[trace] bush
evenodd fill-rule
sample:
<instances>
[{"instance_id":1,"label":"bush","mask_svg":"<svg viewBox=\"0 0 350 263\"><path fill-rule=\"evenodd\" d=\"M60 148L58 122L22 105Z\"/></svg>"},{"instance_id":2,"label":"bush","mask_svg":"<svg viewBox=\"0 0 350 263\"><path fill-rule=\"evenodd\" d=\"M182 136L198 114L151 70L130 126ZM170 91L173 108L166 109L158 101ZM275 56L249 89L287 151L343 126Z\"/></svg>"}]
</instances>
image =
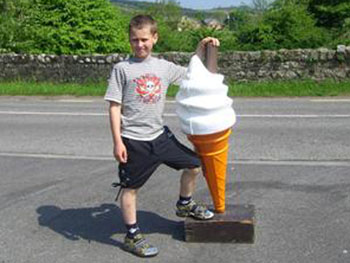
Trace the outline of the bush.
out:
<instances>
[{"instance_id":1,"label":"bush","mask_svg":"<svg viewBox=\"0 0 350 263\"><path fill-rule=\"evenodd\" d=\"M326 0L309 0L308 8L315 16L317 20L317 24L323 27L339 29L344 24L346 19L350 18L350 4L349 0L332 0L334 1Z\"/></svg>"},{"instance_id":2,"label":"bush","mask_svg":"<svg viewBox=\"0 0 350 263\"><path fill-rule=\"evenodd\" d=\"M245 50L311 48L325 46L334 48L338 44L350 45L350 7L349 0L339 0L335 1L323 0L277 0L263 12L258 12L250 7L233 9L225 22L226 28L222 30L215 30L205 27L197 28L197 25L183 26L182 33L177 30L178 25L181 20L181 8L173 1L160 0L151 8L143 10L155 17L159 25L159 40L155 48L155 52L179 51L192 52L196 49L197 44L203 37L210 36L219 38L221 42L220 51ZM0 52L61 54L122 53L130 52L127 30L129 18L107 0L0 0ZM198 17L205 18L204 13L197 13ZM268 3L264 0L256 1L256 3Z\"/></svg>"},{"instance_id":3,"label":"bush","mask_svg":"<svg viewBox=\"0 0 350 263\"><path fill-rule=\"evenodd\" d=\"M191 32L191 33L193 40L196 44L197 47L197 45L200 40L208 36L214 37L219 39L220 41L220 51L225 51L236 50L238 47L237 39L233 32L227 29L221 30L217 30L210 28L204 27L202 28Z\"/></svg>"},{"instance_id":4,"label":"bush","mask_svg":"<svg viewBox=\"0 0 350 263\"><path fill-rule=\"evenodd\" d=\"M30 4L23 10L24 16L23 20L18 23L21 34L17 34L14 44L11 48L15 53L25 53L70 54L111 53L116 52L129 52L127 36L127 20L108 0L74 0L70 1L60 0L29 0Z\"/></svg>"},{"instance_id":5,"label":"bush","mask_svg":"<svg viewBox=\"0 0 350 263\"><path fill-rule=\"evenodd\" d=\"M171 30L168 24L162 19L158 17L158 29L159 39L157 44L154 49L155 52L181 51L186 52L191 52L195 50L196 45L193 41L190 31L184 31L180 32L175 30Z\"/></svg>"},{"instance_id":6,"label":"bush","mask_svg":"<svg viewBox=\"0 0 350 263\"><path fill-rule=\"evenodd\" d=\"M21 27L24 10L25 10L29 2L25 0L0 0L0 53L11 52L16 45L17 38L19 34Z\"/></svg>"},{"instance_id":7,"label":"bush","mask_svg":"<svg viewBox=\"0 0 350 263\"><path fill-rule=\"evenodd\" d=\"M305 5L298 4L293 1L277 1L273 7L266 12L265 12L261 22L256 25L249 24L239 32L238 37L243 49L249 49L253 50L264 49L276 49L285 48L289 49L296 48L316 48L325 44L329 38L326 31L315 26L315 21L311 15L307 11Z\"/></svg>"},{"instance_id":8,"label":"bush","mask_svg":"<svg viewBox=\"0 0 350 263\"><path fill-rule=\"evenodd\" d=\"M233 32L226 30L216 30L206 27L202 27L197 29L182 31L183 32L169 30L164 24L160 22L159 25L159 40L155 48L155 52L179 51L188 52L195 52L198 42L205 37L210 36L218 38L221 42L220 51L224 51L235 50L238 48L237 40Z\"/></svg>"}]
</instances>

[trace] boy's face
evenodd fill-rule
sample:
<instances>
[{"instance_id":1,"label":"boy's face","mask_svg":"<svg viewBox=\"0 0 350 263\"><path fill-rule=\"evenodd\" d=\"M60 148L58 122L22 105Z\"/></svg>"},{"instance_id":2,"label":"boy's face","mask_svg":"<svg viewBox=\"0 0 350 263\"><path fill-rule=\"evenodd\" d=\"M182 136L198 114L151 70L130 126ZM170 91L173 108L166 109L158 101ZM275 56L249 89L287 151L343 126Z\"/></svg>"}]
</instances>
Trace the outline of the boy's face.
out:
<instances>
[{"instance_id":1,"label":"boy's face","mask_svg":"<svg viewBox=\"0 0 350 263\"><path fill-rule=\"evenodd\" d=\"M135 57L140 58L145 58L149 56L152 51L153 47L153 45L157 43L158 38L158 34L156 33L152 34L150 26L145 26L140 29L135 28L131 28L129 38L130 44Z\"/></svg>"}]
</instances>

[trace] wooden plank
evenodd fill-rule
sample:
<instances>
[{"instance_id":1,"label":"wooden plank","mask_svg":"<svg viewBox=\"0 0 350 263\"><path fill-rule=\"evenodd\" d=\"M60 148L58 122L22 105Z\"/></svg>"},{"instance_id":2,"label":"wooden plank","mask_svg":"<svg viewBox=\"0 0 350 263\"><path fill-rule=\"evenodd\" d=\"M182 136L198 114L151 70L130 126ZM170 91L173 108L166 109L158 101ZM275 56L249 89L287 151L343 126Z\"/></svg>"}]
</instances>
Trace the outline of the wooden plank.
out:
<instances>
[{"instance_id":1,"label":"wooden plank","mask_svg":"<svg viewBox=\"0 0 350 263\"><path fill-rule=\"evenodd\" d=\"M255 213L253 205L230 205L226 207L226 212L222 214L215 214L214 218L206 221L200 220L196 220L192 218L187 218L184 223L185 233L185 240L188 242L216 242L225 243L229 242L240 243L254 243L254 235Z\"/></svg>"}]
</instances>

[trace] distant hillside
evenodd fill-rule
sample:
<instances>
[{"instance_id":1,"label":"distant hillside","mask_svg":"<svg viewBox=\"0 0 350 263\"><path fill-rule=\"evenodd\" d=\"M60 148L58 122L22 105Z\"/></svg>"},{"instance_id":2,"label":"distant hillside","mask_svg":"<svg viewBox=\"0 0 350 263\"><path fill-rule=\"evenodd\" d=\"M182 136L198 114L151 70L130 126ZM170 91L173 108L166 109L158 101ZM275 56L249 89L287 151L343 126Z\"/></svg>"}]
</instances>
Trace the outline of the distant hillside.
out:
<instances>
[{"instance_id":1,"label":"distant hillside","mask_svg":"<svg viewBox=\"0 0 350 263\"><path fill-rule=\"evenodd\" d=\"M157 4L155 3L143 1L122 0L109 0L113 3L117 5L123 10L133 12L141 12L148 8L153 6ZM188 15L189 16L193 15L198 12L197 11L193 9L183 8L181 8L184 15Z\"/></svg>"},{"instance_id":2,"label":"distant hillside","mask_svg":"<svg viewBox=\"0 0 350 263\"><path fill-rule=\"evenodd\" d=\"M147 9L152 6L156 5L155 3L143 1L123 0L109 0L113 3L117 5L123 10L127 12L135 13L136 12L141 12ZM250 9L250 7L243 5L239 7L232 7L222 8L220 7L212 9L204 10L198 10L186 8L181 8L182 10L183 15L190 16L188 17L193 17L197 14L200 13L205 15L206 16L210 17L211 14L217 12L223 12L228 13L232 10L235 9Z\"/></svg>"},{"instance_id":3,"label":"distant hillside","mask_svg":"<svg viewBox=\"0 0 350 263\"><path fill-rule=\"evenodd\" d=\"M181 7L182 15L191 18L195 19L195 20L203 22L209 19L214 19L220 23L224 23L227 18L229 13L234 10L240 9L241 10L250 11L254 12L251 7L246 5L242 5L238 7L227 7L223 8L221 7L210 9L204 10L200 10L185 8ZM109 0L114 4L118 6L122 11L124 13L128 14L133 15L144 12L157 4L153 2L140 1L130 0Z\"/></svg>"},{"instance_id":4,"label":"distant hillside","mask_svg":"<svg viewBox=\"0 0 350 263\"><path fill-rule=\"evenodd\" d=\"M139 10L143 10L155 4L153 3L142 1L138 1L120 0L109 0L113 3L119 6L120 7L128 9Z\"/></svg>"},{"instance_id":5,"label":"distant hillside","mask_svg":"<svg viewBox=\"0 0 350 263\"><path fill-rule=\"evenodd\" d=\"M233 10L234 9L248 10L252 10L252 8L250 6L246 5L239 5L241 6L236 7L238 6L226 7L220 7L207 10L209 12L213 12L220 11L229 12Z\"/></svg>"}]
</instances>

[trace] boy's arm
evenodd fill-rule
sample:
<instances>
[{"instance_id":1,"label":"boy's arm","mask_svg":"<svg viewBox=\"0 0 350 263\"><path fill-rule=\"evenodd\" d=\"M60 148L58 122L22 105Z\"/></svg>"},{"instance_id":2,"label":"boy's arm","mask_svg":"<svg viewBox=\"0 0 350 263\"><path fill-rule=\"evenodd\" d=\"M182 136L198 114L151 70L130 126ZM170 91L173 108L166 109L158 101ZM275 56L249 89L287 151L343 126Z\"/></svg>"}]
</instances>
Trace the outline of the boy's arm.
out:
<instances>
[{"instance_id":1,"label":"boy's arm","mask_svg":"<svg viewBox=\"0 0 350 263\"><path fill-rule=\"evenodd\" d=\"M218 47L220 46L220 41L216 38L211 37L207 37L203 39L198 43L196 51L196 55L201 59L204 60L205 56L206 47L208 44L212 44L213 46Z\"/></svg>"},{"instance_id":2,"label":"boy's arm","mask_svg":"<svg viewBox=\"0 0 350 263\"><path fill-rule=\"evenodd\" d=\"M121 137L121 104L117 103L113 101L110 101L109 113L110 119L110 123L112 134L114 146L114 155L118 162L126 163L127 161L127 151Z\"/></svg>"},{"instance_id":3,"label":"boy's arm","mask_svg":"<svg viewBox=\"0 0 350 263\"><path fill-rule=\"evenodd\" d=\"M187 68L177 65L173 64L175 63L170 63L169 76L169 83L174 84L180 85L181 80L184 78L187 70ZM204 60L205 56L206 48L207 44L210 44L216 47L220 47L220 41L216 38L210 37L206 37L199 42L196 51L196 55L202 60Z\"/></svg>"}]
</instances>

